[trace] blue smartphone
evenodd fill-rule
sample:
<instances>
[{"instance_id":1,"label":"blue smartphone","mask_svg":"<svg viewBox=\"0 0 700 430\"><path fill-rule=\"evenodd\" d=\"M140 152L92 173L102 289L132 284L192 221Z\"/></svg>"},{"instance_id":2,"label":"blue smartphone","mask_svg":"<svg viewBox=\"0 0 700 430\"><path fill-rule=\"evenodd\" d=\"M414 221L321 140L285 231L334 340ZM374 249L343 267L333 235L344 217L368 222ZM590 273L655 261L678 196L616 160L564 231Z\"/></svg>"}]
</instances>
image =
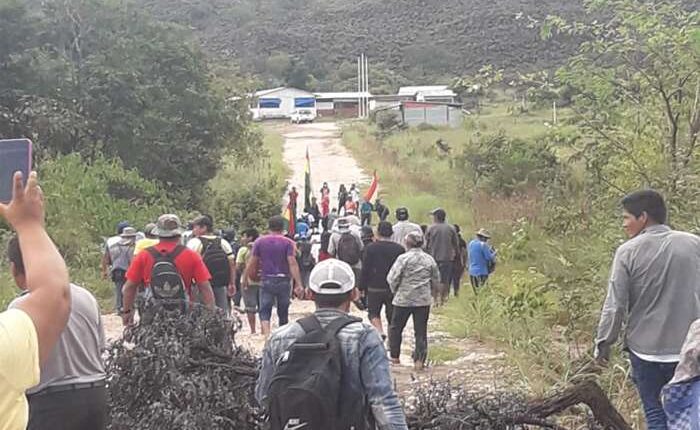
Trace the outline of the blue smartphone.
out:
<instances>
[{"instance_id":1,"label":"blue smartphone","mask_svg":"<svg viewBox=\"0 0 700 430\"><path fill-rule=\"evenodd\" d=\"M22 172L25 182L32 168L32 142L28 139L7 139L5 140L0 140L0 202L5 203L10 202L12 198L13 182L14 173L18 171Z\"/></svg>"}]
</instances>

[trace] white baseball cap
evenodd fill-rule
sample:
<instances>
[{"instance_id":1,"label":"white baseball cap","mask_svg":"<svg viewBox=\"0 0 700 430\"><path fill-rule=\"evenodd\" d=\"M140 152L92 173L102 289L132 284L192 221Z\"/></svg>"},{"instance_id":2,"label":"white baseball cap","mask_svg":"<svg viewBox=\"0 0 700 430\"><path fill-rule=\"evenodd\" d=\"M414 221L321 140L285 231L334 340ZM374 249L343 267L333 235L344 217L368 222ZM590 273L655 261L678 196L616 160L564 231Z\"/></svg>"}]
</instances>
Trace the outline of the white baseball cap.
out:
<instances>
[{"instance_id":1,"label":"white baseball cap","mask_svg":"<svg viewBox=\"0 0 700 430\"><path fill-rule=\"evenodd\" d=\"M355 286L355 276L351 266L344 262L336 259L329 259L321 262L315 266L310 275L309 283L309 287L315 294L330 295L334 295L347 293L353 290Z\"/></svg>"}]
</instances>

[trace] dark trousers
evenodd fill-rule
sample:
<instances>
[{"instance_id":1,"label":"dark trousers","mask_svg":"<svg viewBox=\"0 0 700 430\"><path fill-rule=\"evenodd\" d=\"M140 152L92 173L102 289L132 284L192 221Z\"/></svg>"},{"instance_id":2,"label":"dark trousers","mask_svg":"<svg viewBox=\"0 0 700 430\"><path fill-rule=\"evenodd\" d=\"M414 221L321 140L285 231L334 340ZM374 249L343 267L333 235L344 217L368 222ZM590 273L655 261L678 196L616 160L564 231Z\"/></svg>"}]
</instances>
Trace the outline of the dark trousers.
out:
<instances>
[{"instance_id":1,"label":"dark trousers","mask_svg":"<svg viewBox=\"0 0 700 430\"><path fill-rule=\"evenodd\" d=\"M106 387L97 387L40 395L28 395L29 411L29 419L28 430L102 430L107 428L108 412L108 407Z\"/></svg>"},{"instance_id":2,"label":"dark trousers","mask_svg":"<svg viewBox=\"0 0 700 430\"><path fill-rule=\"evenodd\" d=\"M632 378L638 390L642 403L645 415L648 430L667 430L667 418L661 400L661 390L673 377L676 367L678 363L665 363L651 362L643 360L631 352L629 356L631 362L632 374Z\"/></svg>"},{"instance_id":3,"label":"dark trousers","mask_svg":"<svg viewBox=\"0 0 700 430\"><path fill-rule=\"evenodd\" d=\"M479 289L485 286L488 280L489 275L482 275L476 276L470 275L470 282L473 289L475 293L477 293Z\"/></svg>"},{"instance_id":4,"label":"dark trousers","mask_svg":"<svg viewBox=\"0 0 700 430\"><path fill-rule=\"evenodd\" d=\"M427 358L428 343L427 336L427 327L430 310L430 306L416 307L406 307L394 306L389 340L390 342L390 355L392 359L396 359L400 357L402 339L403 331L410 317L412 316L414 328L415 344L415 348L412 355L414 361L425 362Z\"/></svg>"},{"instance_id":5,"label":"dark trousers","mask_svg":"<svg viewBox=\"0 0 700 430\"><path fill-rule=\"evenodd\" d=\"M371 213L362 213L361 216L361 225L363 226L367 225L367 226L371 225L371 221L372 215Z\"/></svg>"},{"instance_id":6,"label":"dark trousers","mask_svg":"<svg viewBox=\"0 0 700 430\"><path fill-rule=\"evenodd\" d=\"M456 267L455 269L451 280L453 292L455 297L458 297L462 279L464 272L464 268L462 267Z\"/></svg>"},{"instance_id":7,"label":"dark trousers","mask_svg":"<svg viewBox=\"0 0 700 430\"><path fill-rule=\"evenodd\" d=\"M118 269L116 269L111 273L112 280L114 284L115 300L115 310L117 314L121 314L123 306L123 295L122 290L124 285L126 281L126 276L125 278L126 271Z\"/></svg>"},{"instance_id":8,"label":"dark trousers","mask_svg":"<svg viewBox=\"0 0 700 430\"><path fill-rule=\"evenodd\" d=\"M370 320L375 319L380 319L382 307L384 308L387 322L387 326L391 327L393 312L393 307L392 303L393 299L393 295L390 290L378 291L368 290L366 295L367 299L368 316Z\"/></svg>"}]
</instances>

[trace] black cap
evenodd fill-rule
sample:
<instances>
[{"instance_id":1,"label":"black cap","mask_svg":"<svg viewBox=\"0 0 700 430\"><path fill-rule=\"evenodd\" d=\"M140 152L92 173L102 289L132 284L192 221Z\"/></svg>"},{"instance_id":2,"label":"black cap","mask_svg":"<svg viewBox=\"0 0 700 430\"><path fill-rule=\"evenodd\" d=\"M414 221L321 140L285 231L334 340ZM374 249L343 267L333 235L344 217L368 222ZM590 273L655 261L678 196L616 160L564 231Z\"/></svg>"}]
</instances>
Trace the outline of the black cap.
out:
<instances>
[{"instance_id":1,"label":"black cap","mask_svg":"<svg viewBox=\"0 0 700 430\"><path fill-rule=\"evenodd\" d=\"M202 215L195 218L191 223L195 226L206 227L210 232L213 228L213 222L212 218L206 215Z\"/></svg>"}]
</instances>

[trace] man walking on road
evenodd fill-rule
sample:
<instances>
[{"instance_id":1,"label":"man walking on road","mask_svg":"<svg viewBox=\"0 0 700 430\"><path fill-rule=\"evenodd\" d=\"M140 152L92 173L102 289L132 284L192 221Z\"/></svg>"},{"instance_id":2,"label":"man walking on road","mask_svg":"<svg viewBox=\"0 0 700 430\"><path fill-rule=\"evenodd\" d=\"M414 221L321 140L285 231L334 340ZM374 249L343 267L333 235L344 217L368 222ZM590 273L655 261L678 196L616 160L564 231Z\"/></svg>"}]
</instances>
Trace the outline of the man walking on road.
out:
<instances>
[{"instance_id":1,"label":"man walking on road","mask_svg":"<svg viewBox=\"0 0 700 430\"><path fill-rule=\"evenodd\" d=\"M386 221L390 213L389 208L385 205L384 205L382 200L378 198L375 203L374 207L380 221Z\"/></svg>"},{"instance_id":2,"label":"man walking on road","mask_svg":"<svg viewBox=\"0 0 700 430\"><path fill-rule=\"evenodd\" d=\"M408 209L404 207L401 207L396 209L395 215L397 220L393 227L393 233L392 240L397 243L406 248L406 237L409 233L414 232L419 233L423 236L422 228L417 224L413 223L409 221L409 213Z\"/></svg>"},{"instance_id":3,"label":"man walking on road","mask_svg":"<svg viewBox=\"0 0 700 430\"><path fill-rule=\"evenodd\" d=\"M467 262L468 257L467 248L467 244L461 234L461 230L460 226L455 224L453 227L457 233L459 242L458 254L455 256L452 279L451 283L455 297L458 297L463 276L468 263Z\"/></svg>"},{"instance_id":4,"label":"man walking on road","mask_svg":"<svg viewBox=\"0 0 700 430\"><path fill-rule=\"evenodd\" d=\"M230 311L230 302L228 297L235 295L236 267L235 256L229 242L213 233L213 219L208 216L199 216L193 222L193 238L188 241L187 247L200 254L211 275L211 284L214 295L216 306L228 315Z\"/></svg>"},{"instance_id":5,"label":"man walking on road","mask_svg":"<svg viewBox=\"0 0 700 430\"><path fill-rule=\"evenodd\" d=\"M334 231L330 239L328 251L330 255L350 265L353 269L355 276L355 280L359 283L362 263L362 256L363 244L361 234L361 227L350 220L347 218L340 218L336 223L337 231Z\"/></svg>"},{"instance_id":6,"label":"man walking on road","mask_svg":"<svg viewBox=\"0 0 700 430\"><path fill-rule=\"evenodd\" d=\"M241 282L242 296L245 308L245 311L251 332L251 334L256 334L256 315L259 311L260 281L258 277L251 279L247 276L247 266L252 256L252 249L259 236L257 229L249 229L244 231L241 240L241 246L237 254L236 265L241 277Z\"/></svg>"},{"instance_id":7,"label":"man walking on road","mask_svg":"<svg viewBox=\"0 0 700 430\"><path fill-rule=\"evenodd\" d=\"M469 270L470 282L475 293L481 288L485 286L492 271L495 264L496 254L488 243L491 234L485 229L481 229L476 233L476 238L471 241L468 246Z\"/></svg>"},{"instance_id":8,"label":"man walking on road","mask_svg":"<svg viewBox=\"0 0 700 430\"><path fill-rule=\"evenodd\" d=\"M327 231L330 227L329 225L330 205L330 197L328 194L324 194L322 198L320 215L322 220L321 224L323 228L323 231Z\"/></svg>"},{"instance_id":9,"label":"man walking on road","mask_svg":"<svg viewBox=\"0 0 700 430\"><path fill-rule=\"evenodd\" d=\"M271 331L270 323L273 305L277 304L277 313L280 327L288 324L288 316L291 296L292 280L295 286L295 291L299 297L303 292L302 282L296 258L296 246L292 240L284 236L285 220L282 216L273 216L268 221L269 233L255 241L253 248L253 254L247 266L247 279L257 279L259 267L261 269L262 283L260 294L260 317L262 334L268 337Z\"/></svg>"},{"instance_id":10,"label":"man walking on road","mask_svg":"<svg viewBox=\"0 0 700 430\"><path fill-rule=\"evenodd\" d=\"M404 248L391 240L393 229L390 223L382 220L378 225L378 240L366 246L363 255L360 286L365 293L367 298L368 316L372 324L382 336L382 338L386 338L381 319L381 311L384 306L388 330L392 320L393 308L392 302L393 296L387 280L387 276L397 258L405 252Z\"/></svg>"},{"instance_id":11,"label":"man walking on road","mask_svg":"<svg viewBox=\"0 0 700 430\"><path fill-rule=\"evenodd\" d=\"M159 238L159 243L139 253L134 259L126 275L127 281L124 286L124 308L122 314L122 320L125 326L132 325L134 320L134 305L138 287L143 284L146 288L146 296L153 300L166 299L160 296L160 291L171 292L177 289L177 297L167 297L193 303L192 283L196 284L201 301L210 308L214 309L214 296L210 282L211 276L201 256L196 252L180 244L183 230L179 217L173 214L165 214L160 216L153 234ZM155 270L157 263L161 268L163 263L175 268L176 274L181 285L166 285L173 277Z\"/></svg>"},{"instance_id":12,"label":"man walking on road","mask_svg":"<svg viewBox=\"0 0 700 430\"><path fill-rule=\"evenodd\" d=\"M661 389L672 379L686 334L693 321L700 317L700 238L692 234L673 230L666 225L667 211L663 197L655 191L643 190L628 195L622 199L623 227L630 240L619 247L613 261L607 295L602 311L595 343L595 358L601 364L606 364L610 356L612 346L616 341L624 325L625 329L624 345L631 361L632 377L641 398L649 430L666 430L667 420L660 398Z\"/></svg>"},{"instance_id":13,"label":"man walking on road","mask_svg":"<svg viewBox=\"0 0 700 430\"><path fill-rule=\"evenodd\" d=\"M94 296L84 288L71 284L71 309L67 327L63 330L59 341L52 351L48 360L41 365L40 373L41 377L39 384L26 391L29 404L29 421L28 430L60 429L69 430L96 430L107 429L108 405L102 354L105 346L105 337L98 303ZM22 296L11 302L8 309L15 309L32 295L27 289L27 280L23 256L16 236L9 241L8 253L12 274L16 284L22 291Z\"/></svg>"},{"instance_id":14,"label":"man walking on road","mask_svg":"<svg viewBox=\"0 0 700 430\"><path fill-rule=\"evenodd\" d=\"M372 226L372 212L374 211L374 207L371 202L363 199L360 206L361 222L362 226Z\"/></svg>"},{"instance_id":15,"label":"man walking on road","mask_svg":"<svg viewBox=\"0 0 700 430\"><path fill-rule=\"evenodd\" d=\"M428 345L427 328L432 300L431 292L436 288L440 280L439 268L433 258L422 249L424 242L422 233L412 232L407 236L406 241L408 248L406 253L398 257L387 277L387 281L394 295L392 303L394 307L390 332L390 354L392 361L396 364L400 364L400 355L403 332L409 318L412 317L414 327L415 345L413 355L414 366L416 370L422 370L428 355Z\"/></svg>"},{"instance_id":16,"label":"man walking on road","mask_svg":"<svg viewBox=\"0 0 700 430\"><path fill-rule=\"evenodd\" d=\"M298 197L298 192L296 188L297 187L292 187L289 193L288 192L289 201L289 205L292 211L292 219L295 220L297 219Z\"/></svg>"},{"instance_id":17,"label":"man walking on road","mask_svg":"<svg viewBox=\"0 0 700 430\"><path fill-rule=\"evenodd\" d=\"M333 258L319 263L311 273L310 286L316 306L314 314L275 332L265 346L261 368L255 391L256 400L276 421L272 423L272 428L325 429L328 425L307 426L306 414L320 421L330 421L338 424L338 428L348 428L390 430L407 430L405 416L395 391L385 348L376 330L369 325L348 315L351 303L359 297L353 272L347 264ZM299 345L308 334L320 330L326 330L326 335L333 335L340 345L337 360L341 365L335 380L322 378L328 375L323 367L308 369L304 364L316 357L313 349L294 350L294 344ZM331 399L335 401L319 401L291 392L276 384L285 383L283 379L273 378L280 372L284 372L285 367L302 371L289 374L290 378L307 371L318 372L316 380L329 381L323 388L335 385L337 390L316 394L323 396L322 400ZM287 404L295 418L272 412L288 412Z\"/></svg>"},{"instance_id":18,"label":"man walking on road","mask_svg":"<svg viewBox=\"0 0 700 430\"><path fill-rule=\"evenodd\" d=\"M434 259L437 263L440 271L440 282L437 290L433 292L434 303L438 306L444 304L448 299L451 282L454 269L454 261L459 252L459 238L454 227L446 222L446 213L442 208L437 208L431 212L433 219L433 224L428 227L426 234L426 247L427 251Z\"/></svg>"},{"instance_id":19,"label":"man walking on road","mask_svg":"<svg viewBox=\"0 0 700 430\"><path fill-rule=\"evenodd\" d=\"M120 235L120 240L110 246L103 255L102 274L103 279L109 279L114 283L115 301L115 310L117 314L121 314L123 303L122 287L126 281L125 276L135 253L137 231L131 227L125 227Z\"/></svg>"}]
</instances>

